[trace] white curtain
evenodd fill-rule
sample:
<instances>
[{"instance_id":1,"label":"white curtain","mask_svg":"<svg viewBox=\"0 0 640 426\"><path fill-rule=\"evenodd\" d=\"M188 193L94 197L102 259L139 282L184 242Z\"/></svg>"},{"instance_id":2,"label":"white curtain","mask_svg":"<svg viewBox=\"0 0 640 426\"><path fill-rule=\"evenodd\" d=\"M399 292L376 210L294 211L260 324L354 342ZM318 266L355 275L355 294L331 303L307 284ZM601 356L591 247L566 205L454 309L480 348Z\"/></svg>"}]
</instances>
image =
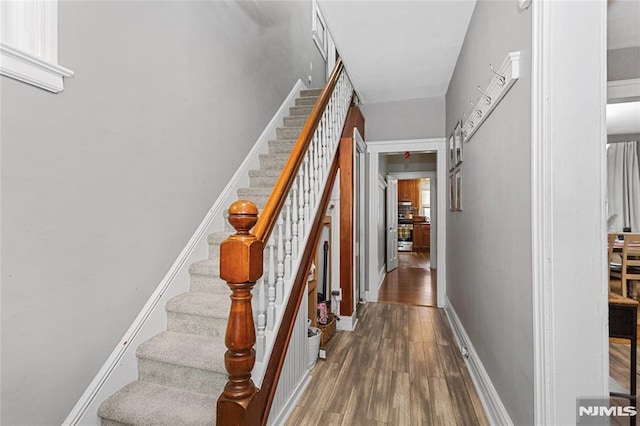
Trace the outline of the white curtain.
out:
<instances>
[{"instance_id":1,"label":"white curtain","mask_svg":"<svg viewBox=\"0 0 640 426\"><path fill-rule=\"evenodd\" d=\"M622 232L624 228L631 228L631 232L640 232L640 175L638 161L638 145L635 141L608 144L607 149L607 164L608 206L609 232Z\"/></svg>"}]
</instances>

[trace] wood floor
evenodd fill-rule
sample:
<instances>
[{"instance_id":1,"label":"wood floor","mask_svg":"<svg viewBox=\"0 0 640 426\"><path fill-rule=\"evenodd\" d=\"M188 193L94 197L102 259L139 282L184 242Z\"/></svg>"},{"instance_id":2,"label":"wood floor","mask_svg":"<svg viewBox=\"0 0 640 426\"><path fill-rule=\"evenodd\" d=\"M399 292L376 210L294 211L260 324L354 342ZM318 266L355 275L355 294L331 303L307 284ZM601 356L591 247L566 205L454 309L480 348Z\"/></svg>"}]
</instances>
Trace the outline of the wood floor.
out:
<instances>
[{"instance_id":1,"label":"wood floor","mask_svg":"<svg viewBox=\"0 0 640 426\"><path fill-rule=\"evenodd\" d=\"M386 303L396 303L427 306L437 306L437 278L435 269L430 269L430 264L429 253L421 252L400 252L398 255L398 268L390 272L388 272L379 290L378 301Z\"/></svg>"},{"instance_id":2,"label":"wood floor","mask_svg":"<svg viewBox=\"0 0 640 426\"><path fill-rule=\"evenodd\" d=\"M610 376L626 389L629 389L630 379L629 375L630 369L630 348L629 344L614 343L610 341L609 348L610 370ZM611 425L629 425L629 418L623 417L610 417ZM629 401L626 399L611 398L612 405L620 405L624 406L629 405ZM637 393L640 394L640 377L637 380ZM640 373L640 360L637 360L637 369L639 375Z\"/></svg>"},{"instance_id":3,"label":"wood floor","mask_svg":"<svg viewBox=\"0 0 640 426\"><path fill-rule=\"evenodd\" d=\"M435 308L394 304L368 303L358 311L359 323L354 332L337 332L327 346L327 360L319 360L312 372L312 381L294 409L286 424L291 426L306 425L465 425L488 425L486 417L463 360L456 345L443 310Z\"/></svg>"}]
</instances>

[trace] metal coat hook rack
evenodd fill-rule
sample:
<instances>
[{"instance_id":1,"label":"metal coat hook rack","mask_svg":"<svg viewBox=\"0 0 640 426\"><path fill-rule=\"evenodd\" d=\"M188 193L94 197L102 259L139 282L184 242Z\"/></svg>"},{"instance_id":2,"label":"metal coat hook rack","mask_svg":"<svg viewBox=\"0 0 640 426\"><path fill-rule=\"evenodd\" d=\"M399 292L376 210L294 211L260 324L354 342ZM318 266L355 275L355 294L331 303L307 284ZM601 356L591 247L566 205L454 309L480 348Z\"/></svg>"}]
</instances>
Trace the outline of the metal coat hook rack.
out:
<instances>
[{"instance_id":1,"label":"metal coat hook rack","mask_svg":"<svg viewBox=\"0 0 640 426\"><path fill-rule=\"evenodd\" d=\"M473 135L487 118L493 110L500 102L519 77L519 71L520 51L509 52L502 64L497 70L493 68L493 63L488 64L493 76L488 85L484 90L478 85L478 90L481 94L477 99L469 101L473 108L469 114L464 113L462 121L462 132L465 142L469 141Z\"/></svg>"}]
</instances>

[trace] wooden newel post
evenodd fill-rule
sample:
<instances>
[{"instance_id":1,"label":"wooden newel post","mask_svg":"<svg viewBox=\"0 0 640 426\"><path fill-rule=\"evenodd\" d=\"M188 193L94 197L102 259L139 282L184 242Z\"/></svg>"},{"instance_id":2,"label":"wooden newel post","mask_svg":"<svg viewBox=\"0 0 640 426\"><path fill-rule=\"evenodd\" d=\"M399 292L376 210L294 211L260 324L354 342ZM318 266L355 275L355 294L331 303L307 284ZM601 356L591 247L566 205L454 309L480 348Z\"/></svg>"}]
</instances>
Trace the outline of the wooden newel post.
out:
<instances>
[{"instance_id":1,"label":"wooden newel post","mask_svg":"<svg viewBox=\"0 0 640 426\"><path fill-rule=\"evenodd\" d=\"M255 363L255 352L253 348L256 338L251 302L251 290L263 273L263 243L249 232L258 220L258 208L249 201L241 200L232 204L229 209L229 221L237 232L222 243L220 249L220 277L225 280L232 291L230 313L225 340L227 351L225 355L225 364L228 374L228 381L218 401L217 425L247 425L247 408L257 389L251 378L251 372Z\"/></svg>"}]
</instances>

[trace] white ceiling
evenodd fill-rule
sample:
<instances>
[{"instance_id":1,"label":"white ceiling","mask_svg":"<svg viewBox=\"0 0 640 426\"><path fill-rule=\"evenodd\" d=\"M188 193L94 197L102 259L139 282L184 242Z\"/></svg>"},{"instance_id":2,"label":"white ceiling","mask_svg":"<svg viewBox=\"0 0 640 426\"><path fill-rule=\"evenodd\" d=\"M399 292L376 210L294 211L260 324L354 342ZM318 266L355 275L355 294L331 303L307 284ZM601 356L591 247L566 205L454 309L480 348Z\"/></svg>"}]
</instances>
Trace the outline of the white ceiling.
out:
<instances>
[{"instance_id":1,"label":"white ceiling","mask_svg":"<svg viewBox=\"0 0 640 426\"><path fill-rule=\"evenodd\" d=\"M427 0L417 1L352 1L318 0L318 4L347 68L351 79L363 103L369 103L441 96L445 95L460 51L476 0L442 1Z\"/></svg>"},{"instance_id":2,"label":"white ceiling","mask_svg":"<svg viewBox=\"0 0 640 426\"><path fill-rule=\"evenodd\" d=\"M608 38L607 43L609 49L618 49L637 46L640 46L640 0L610 0L608 3L607 13L608 27L607 25Z\"/></svg>"}]
</instances>

